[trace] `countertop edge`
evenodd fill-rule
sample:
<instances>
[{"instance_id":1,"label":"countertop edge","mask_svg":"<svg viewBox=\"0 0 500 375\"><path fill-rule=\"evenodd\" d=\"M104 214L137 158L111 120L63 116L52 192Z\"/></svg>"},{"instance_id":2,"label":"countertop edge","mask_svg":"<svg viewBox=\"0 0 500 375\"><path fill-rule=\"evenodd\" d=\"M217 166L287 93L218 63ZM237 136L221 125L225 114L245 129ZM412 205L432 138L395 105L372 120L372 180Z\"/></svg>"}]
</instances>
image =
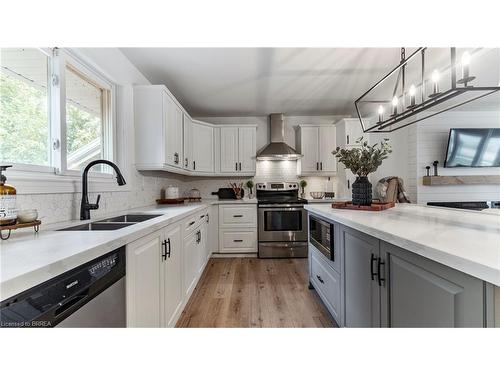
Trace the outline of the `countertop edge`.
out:
<instances>
[{"instance_id":1,"label":"countertop edge","mask_svg":"<svg viewBox=\"0 0 500 375\"><path fill-rule=\"evenodd\" d=\"M309 206L306 210L327 220L333 220L359 231L377 238L391 244L402 248L406 250L449 267L500 287L500 275L497 269L459 256L439 249L420 244L415 242L370 226L364 225L352 220L337 216L333 218L321 211Z\"/></svg>"}]
</instances>

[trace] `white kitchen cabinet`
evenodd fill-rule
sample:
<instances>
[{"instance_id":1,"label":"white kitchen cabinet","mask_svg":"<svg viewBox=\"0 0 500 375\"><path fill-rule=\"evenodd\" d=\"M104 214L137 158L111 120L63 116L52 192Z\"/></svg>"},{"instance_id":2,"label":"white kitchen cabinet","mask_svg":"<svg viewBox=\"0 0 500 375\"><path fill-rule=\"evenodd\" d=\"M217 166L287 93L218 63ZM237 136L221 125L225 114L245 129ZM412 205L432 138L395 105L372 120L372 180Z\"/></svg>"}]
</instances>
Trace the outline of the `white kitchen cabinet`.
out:
<instances>
[{"instance_id":1,"label":"white kitchen cabinet","mask_svg":"<svg viewBox=\"0 0 500 375\"><path fill-rule=\"evenodd\" d=\"M300 125L298 129L297 142L297 150L304 156L297 162L298 174L304 176L309 176L320 175L326 176L335 175L337 170L337 162L331 151L336 150L336 131L334 125Z\"/></svg>"},{"instance_id":2,"label":"white kitchen cabinet","mask_svg":"<svg viewBox=\"0 0 500 375\"><path fill-rule=\"evenodd\" d=\"M192 146L192 163L190 167L194 172L208 172L206 173L214 172L214 130L212 126L196 121L192 121L192 142L190 142Z\"/></svg>"},{"instance_id":3,"label":"white kitchen cabinet","mask_svg":"<svg viewBox=\"0 0 500 375\"><path fill-rule=\"evenodd\" d=\"M227 126L220 126L220 136L219 143L220 147L219 160L219 171L222 173L230 173L233 175L242 175L255 173L256 167L256 126Z\"/></svg>"},{"instance_id":4,"label":"white kitchen cabinet","mask_svg":"<svg viewBox=\"0 0 500 375\"><path fill-rule=\"evenodd\" d=\"M127 327L160 327L161 321L161 313L160 302L161 286L160 281L162 272L161 267L162 235L161 230L137 240L127 245L126 262L126 275Z\"/></svg>"},{"instance_id":5,"label":"white kitchen cabinet","mask_svg":"<svg viewBox=\"0 0 500 375\"><path fill-rule=\"evenodd\" d=\"M183 169L187 171L192 171L193 165L193 123L191 118L186 114L184 114L183 135L183 157L184 155L183 164Z\"/></svg>"},{"instance_id":6,"label":"white kitchen cabinet","mask_svg":"<svg viewBox=\"0 0 500 375\"><path fill-rule=\"evenodd\" d=\"M240 127L238 133L239 133L238 144L239 145L238 152L238 163L239 172L250 173L254 173L256 170L256 127Z\"/></svg>"},{"instance_id":7,"label":"white kitchen cabinet","mask_svg":"<svg viewBox=\"0 0 500 375\"><path fill-rule=\"evenodd\" d=\"M218 218L219 227L218 240L219 240L218 249L219 253L257 253L257 208L255 204L225 204L219 205Z\"/></svg>"},{"instance_id":8,"label":"white kitchen cabinet","mask_svg":"<svg viewBox=\"0 0 500 375\"><path fill-rule=\"evenodd\" d=\"M184 295L187 299L194 289L196 282L197 271L198 247L198 232L194 231L184 238L183 263L184 282L183 286Z\"/></svg>"},{"instance_id":9,"label":"white kitchen cabinet","mask_svg":"<svg viewBox=\"0 0 500 375\"><path fill-rule=\"evenodd\" d=\"M182 286L182 230L179 224L169 226L164 230L163 237L162 272L161 292L163 309L162 318L162 326L170 327L174 327L177 320L182 310L183 299Z\"/></svg>"},{"instance_id":10,"label":"white kitchen cabinet","mask_svg":"<svg viewBox=\"0 0 500 375\"><path fill-rule=\"evenodd\" d=\"M150 85L146 86L135 86L134 91L134 104L136 151L136 163L139 170L159 170L178 171L183 169L183 124L184 112L182 108L165 86L161 85Z\"/></svg>"}]
</instances>

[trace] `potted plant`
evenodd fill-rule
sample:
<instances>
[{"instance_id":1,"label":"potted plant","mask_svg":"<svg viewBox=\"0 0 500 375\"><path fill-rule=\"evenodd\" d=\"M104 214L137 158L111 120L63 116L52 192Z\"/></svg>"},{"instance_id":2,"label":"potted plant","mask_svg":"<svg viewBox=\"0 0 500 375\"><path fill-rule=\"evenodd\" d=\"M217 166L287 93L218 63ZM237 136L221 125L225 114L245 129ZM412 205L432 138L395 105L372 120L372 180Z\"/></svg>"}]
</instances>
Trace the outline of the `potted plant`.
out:
<instances>
[{"instance_id":1,"label":"potted plant","mask_svg":"<svg viewBox=\"0 0 500 375\"><path fill-rule=\"evenodd\" d=\"M383 139L380 143L376 143L370 147L367 142L361 137L356 142L360 147L348 148L342 148L338 147L332 153L340 162L344 164L347 169L350 169L353 174L357 176L355 181L352 185L352 203L356 205L370 206L372 202L372 185L367 178L368 174L375 172L382 163L392 151L391 146L388 139Z\"/></svg>"},{"instance_id":2,"label":"potted plant","mask_svg":"<svg viewBox=\"0 0 500 375\"><path fill-rule=\"evenodd\" d=\"M305 196L305 188L307 185L307 181L303 180L302 179L299 183L300 186L302 190L301 195L302 198L306 197Z\"/></svg>"},{"instance_id":3,"label":"potted plant","mask_svg":"<svg viewBox=\"0 0 500 375\"><path fill-rule=\"evenodd\" d=\"M250 180L246 182L246 186L249 190L249 194L248 198L253 198L253 192L254 182L251 180Z\"/></svg>"}]
</instances>

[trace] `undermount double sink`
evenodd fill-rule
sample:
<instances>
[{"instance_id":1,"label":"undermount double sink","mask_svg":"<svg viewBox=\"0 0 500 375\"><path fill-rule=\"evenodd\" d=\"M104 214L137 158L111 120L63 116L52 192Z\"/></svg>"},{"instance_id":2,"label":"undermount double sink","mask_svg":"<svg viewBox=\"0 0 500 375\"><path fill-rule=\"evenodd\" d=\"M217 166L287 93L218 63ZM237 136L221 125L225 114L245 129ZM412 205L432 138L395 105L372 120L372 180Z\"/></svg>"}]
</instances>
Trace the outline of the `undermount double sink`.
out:
<instances>
[{"instance_id":1,"label":"undermount double sink","mask_svg":"<svg viewBox=\"0 0 500 375\"><path fill-rule=\"evenodd\" d=\"M120 229L142 222L161 216L162 215L140 214L126 214L94 222L83 224L61 229L58 231L99 231L116 230Z\"/></svg>"}]
</instances>

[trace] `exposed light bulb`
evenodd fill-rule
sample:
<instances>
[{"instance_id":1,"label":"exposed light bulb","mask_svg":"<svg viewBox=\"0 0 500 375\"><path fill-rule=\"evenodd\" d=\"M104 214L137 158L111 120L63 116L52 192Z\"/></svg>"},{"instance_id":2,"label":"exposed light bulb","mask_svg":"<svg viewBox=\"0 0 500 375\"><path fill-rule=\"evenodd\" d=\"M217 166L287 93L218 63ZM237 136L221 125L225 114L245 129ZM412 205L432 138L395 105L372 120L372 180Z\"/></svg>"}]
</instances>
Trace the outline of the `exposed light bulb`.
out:
<instances>
[{"instance_id":1,"label":"exposed light bulb","mask_svg":"<svg viewBox=\"0 0 500 375\"><path fill-rule=\"evenodd\" d=\"M471 60L471 56L469 52L467 51L465 51L462 56L461 60L462 66L466 66L470 65Z\"/></svg>"},{"instance_id":2,"label":"exposed light bulb","mask_svg":"<svg viewBox=\"0 0 500 375\"><path fill-rule=\"evenodd\" d=\"M410 96L414 97L416 92L416 87L412 84L410 87L409 92Z\"/></svg>"},{"instance_id":3,"label":"exposed light bulb","mask_svg":"<svg viewBox=\"0 0 500 375\"><path fill-rule=\"evenodd\" d=\"M381 104L378 108L378 116L379 114L378 119L379 119L378 121L379 123L383 122L383 117L384 109L382 105Z\"/></svg>"},{"instance_id":4,"label":"exposed light bulb","mask_svg":"<svg viewBox=\"0 0 500 375\"><path fill-rule=\"evenodd\" d=\"M412 84L410 87L409 91L410 99L410 107L411 107L415 106L415 99L416 89L415 85Z\"/></svg>"},{"instance_id":5,"label":"exposed light bulb","mask_svg":"<svg viewBox=\"0 0 500 375\"><path fill-rule=\"evenodd\" d=\"M398 100L397 96L394 96L392 100L393 111L392 114L393 116L397 115L398 105Z\"/></svg>"},{"instance_id":6,"label":"exposed light bulb","mask_svg":"<svg viewBox=\"0 0 500 375\"><path fill-rule=\"evenodd\" d=\"M432 82L436 83L438 82L440 77L439 72L438 70L434 70L432 74L432 78L431 76Z\"/></svg>"}]
</instances>

